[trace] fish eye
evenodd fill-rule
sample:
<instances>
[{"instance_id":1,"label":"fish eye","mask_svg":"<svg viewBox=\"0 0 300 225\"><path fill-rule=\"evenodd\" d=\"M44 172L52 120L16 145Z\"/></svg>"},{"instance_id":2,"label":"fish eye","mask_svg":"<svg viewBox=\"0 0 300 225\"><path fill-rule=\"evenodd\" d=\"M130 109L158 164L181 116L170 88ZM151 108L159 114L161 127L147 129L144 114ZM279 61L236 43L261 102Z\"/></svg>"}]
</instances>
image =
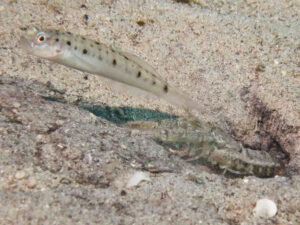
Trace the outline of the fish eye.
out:
<instances>
[{"instance_id":1,"label":"fish eye","mask_svg":"<svg viewBox=\"0 0 300 225\"><path fill-rule=\"evenodd\" d=\"M47 39L46 35L42 33L41 33L37 35L37 41L38 43L42 43L46 41Z\"/></svg>"}]
</instances>

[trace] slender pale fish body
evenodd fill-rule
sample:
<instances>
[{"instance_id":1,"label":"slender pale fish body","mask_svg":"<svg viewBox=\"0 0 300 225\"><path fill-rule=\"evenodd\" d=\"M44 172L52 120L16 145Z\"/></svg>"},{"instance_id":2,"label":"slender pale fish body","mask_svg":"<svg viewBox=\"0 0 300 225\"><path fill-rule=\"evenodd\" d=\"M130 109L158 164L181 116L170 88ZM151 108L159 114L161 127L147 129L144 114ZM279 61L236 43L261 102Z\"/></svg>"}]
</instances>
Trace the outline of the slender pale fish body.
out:
<instances>
[{"instance_id":1,"label":"slender pale fish body","mask_svg":"<svg viewBox=\"0 0 300 225\"><path fill-rule=\"evenodd\" d=\"M188 97L178 92L176 88L172 87L160 77L150 65L140 59L135 55L121 51L105 45L96 41L90 40L82 36L74 35L69 32L63 32L52 30L40 30L34 27L28 30L26 36L22 36L20 42L21 46L30 54L50 60L63 65L77 69L81 71L102 76L109 79L137 88L163 98L173 104L180 106L189 111L193 109L199 110L199 106Z\"/></svg>"}]
</instances>

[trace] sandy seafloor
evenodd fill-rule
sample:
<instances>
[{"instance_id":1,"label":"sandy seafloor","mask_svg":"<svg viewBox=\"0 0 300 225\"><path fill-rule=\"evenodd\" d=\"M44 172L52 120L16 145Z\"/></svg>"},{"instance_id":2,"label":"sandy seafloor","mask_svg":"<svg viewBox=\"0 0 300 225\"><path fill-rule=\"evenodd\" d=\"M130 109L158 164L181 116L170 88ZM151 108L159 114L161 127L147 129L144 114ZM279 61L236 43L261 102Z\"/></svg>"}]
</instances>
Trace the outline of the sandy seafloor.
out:
<instances>
[{"instance_id":1,"label":"sandy seafloor","mask_svg":"<svg viewBox=\"0 0 300 225\"><path fill-rule=\"evenodd\" d=\"M168 0L101 0L79 1L48 0L29 1L5 0L0 2L0 76L1 82L0 107L0 224L300 224L300 12L300 4L298 0L290 1L193 1L189 4ZM287 169L287 176L264 179L253 177L230 179L171 156L158 146L139 133L129 137L126 130L67 103L48 102L39 97L41 93L45 94L50 86L59 92L68 103L85 102L119 107L126 106L151 109L172 114L185 115L182 110L154 97L133 96L129 93L112 89L109 82L104 82L96 76L87 74L28 55L21 49L18 42L26 27L34 26L70 31L138 55L154 67L166 81L186 93L204 109L198 116L205 121L212 121L231 133L245 145L264 151L278 151L289 159L282 159ZM114 154L117 150L128 149L145 158L149 157L160 164L181 168L173 173L151 174L151 182L142 183L139 187L127 190L125 186L129 176L136 170L129 161L135 157L130 153L128 162ZM278 215L268 219L254 217L253 210L256 201L261 198L271 198L278 206ZM96 122L103 125L98 128L92 125ZM55 124L56 129L49 128L50 124ZM188 179L192 173L197 179Z\"/></svg>"}]
</instances>

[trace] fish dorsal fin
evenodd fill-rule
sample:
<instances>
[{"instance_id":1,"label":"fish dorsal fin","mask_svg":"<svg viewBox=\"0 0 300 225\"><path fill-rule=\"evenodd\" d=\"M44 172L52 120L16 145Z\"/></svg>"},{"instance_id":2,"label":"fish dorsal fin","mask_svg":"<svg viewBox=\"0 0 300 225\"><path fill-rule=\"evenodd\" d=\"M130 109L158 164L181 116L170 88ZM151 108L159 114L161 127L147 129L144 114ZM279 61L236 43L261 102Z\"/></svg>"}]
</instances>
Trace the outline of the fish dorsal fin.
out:
<instances>
[{"instance_id":1,"label":"fish dorsal fin","mask_svg":"<svg viewBox=\"0 0 300 225\"><path fill-rule=\"evenodd\" d=\"M120 54L135 62L141 67L143 68L149 72L153 74L157 77L160 77L156 70L149 64L145 61L139 57L131 53L122 51L119 51Z\"/></svg>"}]
</instances>

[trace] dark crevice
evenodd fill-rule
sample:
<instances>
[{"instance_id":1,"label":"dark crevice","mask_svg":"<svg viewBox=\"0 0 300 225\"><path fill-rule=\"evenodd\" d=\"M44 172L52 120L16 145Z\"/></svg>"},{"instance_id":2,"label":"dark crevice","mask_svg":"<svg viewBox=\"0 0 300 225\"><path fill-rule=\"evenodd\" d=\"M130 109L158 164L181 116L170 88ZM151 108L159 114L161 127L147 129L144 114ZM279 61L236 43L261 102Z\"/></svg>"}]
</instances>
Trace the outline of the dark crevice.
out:
<instances>
[{"instance_id":1,"label":"dark crevice","mask_svg":"<svg viewBox=\"0 0 300 225\"><path fill-rule=\"evenodd\" d=\"M285 165L289 163L290 159L290 153L289 151L292 147L294 142L292 138L293 134L296 134L298 128L286 124L286 122L279 113L275 110L270 108L260 99L254 94L249 91L249 88L244 88L240 95L242 100L245 104L246 109L249 112L250 120L255 121L256 119L256 127L255 131L246 133L244 136L238 135L239 131L232 126L232 129L235 135L239 137L240 141L244 144L244 146L250 148L268 152L280 163Z\"/></svg>"}]
</instances>

